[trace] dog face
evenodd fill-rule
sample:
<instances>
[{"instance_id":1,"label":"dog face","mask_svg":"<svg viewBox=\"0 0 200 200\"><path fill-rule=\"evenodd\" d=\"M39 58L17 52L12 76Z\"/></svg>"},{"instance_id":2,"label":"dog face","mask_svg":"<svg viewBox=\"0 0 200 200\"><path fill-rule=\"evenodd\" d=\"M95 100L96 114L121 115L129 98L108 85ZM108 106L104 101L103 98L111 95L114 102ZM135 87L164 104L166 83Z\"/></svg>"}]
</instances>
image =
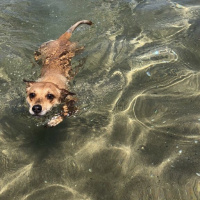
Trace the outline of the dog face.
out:
<instances>
[{"instance_id":1,"label":"dog face","mask_svg":"<svg viewBox=\"0 0 200 200\"><path fill-rule=\"evenodd\" d=\"M71 93L64 89L59 89L54 83L46 82L27 82L27 86L26 90L27 94L27 101L30 107L29 110L30 114L39 116L43 116L55 106L58 104L60 104L70 93L71 95L74 93Z\"/></svg>"}]
</instances>

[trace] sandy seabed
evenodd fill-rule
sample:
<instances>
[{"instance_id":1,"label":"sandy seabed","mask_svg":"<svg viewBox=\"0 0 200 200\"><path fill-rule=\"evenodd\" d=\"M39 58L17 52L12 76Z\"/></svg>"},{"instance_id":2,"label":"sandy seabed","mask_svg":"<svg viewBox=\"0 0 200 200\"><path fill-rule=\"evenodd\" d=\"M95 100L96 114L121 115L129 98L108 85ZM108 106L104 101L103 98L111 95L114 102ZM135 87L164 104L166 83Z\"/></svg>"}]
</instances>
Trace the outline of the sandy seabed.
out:
<instances>
[{"instance_id":1,"label":"sandy seabed","mask_svg":"<svg viewBox=\"0 0 200 200\"><path fill-rule=\"evenodd\" d=\"M108 1L77 0L65 2L61 1L17 0L3 0L0 4L1 16L0 33L0 112L0 200L102 200L195 200L200 198L200 164L199 157L200 147L199 70L200 53L199 42L200 31L199 26L199 1L168 1L164 0L158 1ZM82 65L77 75L71 84L71 89L77 94L80 113L67 119L57 127L49 129L41 125L44 119L30 117L25 101L25 86L22 82L23 78L34 80L39 75L40 67L33 62L33 51L44 42L56 38L75 22L81 19L88 19L94 22L93 27L80 27L74 34L71 40L79 42L86 47L83 53L74 58L72 66L77 66L81 60Z\"/></svg>"}]
</instances>

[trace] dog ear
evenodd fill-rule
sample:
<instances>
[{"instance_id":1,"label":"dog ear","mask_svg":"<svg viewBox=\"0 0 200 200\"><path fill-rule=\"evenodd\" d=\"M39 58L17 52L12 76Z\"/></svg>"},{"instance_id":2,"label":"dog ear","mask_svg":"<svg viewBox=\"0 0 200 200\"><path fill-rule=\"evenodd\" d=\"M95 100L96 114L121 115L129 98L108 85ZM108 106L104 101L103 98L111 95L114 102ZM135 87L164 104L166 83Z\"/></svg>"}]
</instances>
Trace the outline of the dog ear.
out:
<instances>
[{"instance_id":1,"label":"dog ear","mask_svg":"<svg viewBox=\"0 0 200 200\"><path fill-rule=\"evenodd\" d=\"M72 96L77 94L67 91L69 90L64 89L60 89L61 91L61 100L65 100L68 95Z\"/></svg>"},{"instance_id":2,"label":"dog ear","mask_svg":"<svg viewBox=\"0 0 200 200\"><path fill-rule=\"evenodd\" d=\"M25 79L22 80L26 83L26 88L28 88L32 86L34 82L35 84L35 81L29 81Z\"/></svg>"},{"instance_id":3,"label":"dog ear","mask_svg":"<svg viewBox=\"0 0 200 200\"><path fill-rule=\"evenodd\" d=\"M34 54L35 61L39 61L41 58L41 52L39 51L35 51Z\"/></svg>"}]
</instances>

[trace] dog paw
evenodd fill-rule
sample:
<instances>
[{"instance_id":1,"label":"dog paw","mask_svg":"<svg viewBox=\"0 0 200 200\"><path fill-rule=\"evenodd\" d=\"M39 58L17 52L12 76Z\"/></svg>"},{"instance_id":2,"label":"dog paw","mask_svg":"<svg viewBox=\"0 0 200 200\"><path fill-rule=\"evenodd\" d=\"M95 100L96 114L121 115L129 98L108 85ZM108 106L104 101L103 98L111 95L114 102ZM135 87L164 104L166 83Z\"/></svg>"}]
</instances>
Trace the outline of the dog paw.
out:
<instances>
[{"instance_id":1,"label":"dog paw","mask_svg":"<svg viewBox=\"0 0 200 200\"><path fill-rule=\"evenodd\" d=\"M51 118L49 122L48 120L47 126L50 127L55 127L56 126L63 121L63 117L59 115L56 115L58 116L54 116L52 119Z\"/></svg>"}]
</instances>

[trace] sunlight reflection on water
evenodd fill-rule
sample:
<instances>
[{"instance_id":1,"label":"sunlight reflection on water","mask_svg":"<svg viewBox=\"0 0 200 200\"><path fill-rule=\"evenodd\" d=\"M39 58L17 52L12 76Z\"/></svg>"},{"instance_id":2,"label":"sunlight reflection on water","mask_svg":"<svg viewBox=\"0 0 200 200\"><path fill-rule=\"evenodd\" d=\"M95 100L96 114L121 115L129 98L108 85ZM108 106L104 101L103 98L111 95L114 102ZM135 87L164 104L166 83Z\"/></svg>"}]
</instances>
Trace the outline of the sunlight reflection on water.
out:
<instances>
[{"instance_id":1,"label":"sunlight reflection on water","mask_svg":"<svg viewBox=\"0 0 200 200\"><path fill-rule=\"evenodd\" d=\"M0 136L0 160L1 166L0 199L22 199L26 200L45 199L107 199L111 200L154 199L170 200L175 199L187 200L200 198L199 189L200 181L199 177L200 169L199 155L200 145L199 132L200 128L199 91L199 31L199 1L142 1L138 0L116 1L75 0L66 2L62 1L3 0L0 4L1 15L0 54L0 92L1 96L0 109L1 113ZM56 38L66 30L72 24L81 19L88 19L94 22L93 28L80 27L74 34L71 40L76 41L85 46L84 52L73 59L73 65L78 65L79 61L84 61L77 75L71 84L72 90L77 94L80 111L77 115L67 119L57 127L49 129L36 125L46 120L29 116L25 101L25 86L22 81L23 78L34 80L38 77L41 68L33 62L33 52L41 43Z\"/></svg>"}]
</instances>

